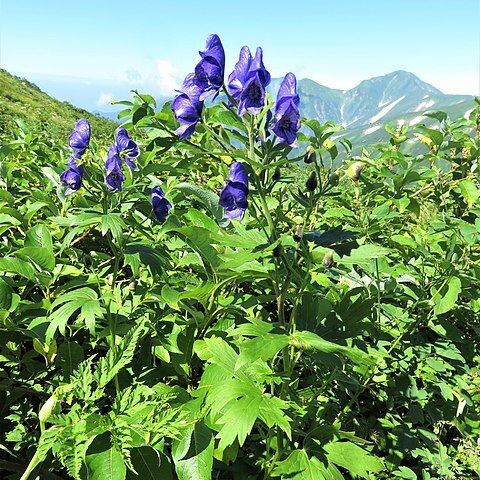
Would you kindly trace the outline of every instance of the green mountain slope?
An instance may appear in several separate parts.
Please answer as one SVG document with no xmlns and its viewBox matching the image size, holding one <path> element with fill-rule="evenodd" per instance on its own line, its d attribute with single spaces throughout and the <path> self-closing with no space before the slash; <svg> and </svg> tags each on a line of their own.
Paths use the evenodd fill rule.
<svg viewBox="0 0 480 480">
<path fill-rule="evenodd" d="M 15 125 L 15 119 L 23 121 L 30 127 L 41 129 L 49 133 L 67 138 L 79 118 L 87 118 L 91 124 L 92 130 L 99 136 L 111 136 L 116 124 L 109 120 L 92 114 L 82 109 L 73 106 L 66 102 L 62 102 L 51 97 L 42 91 L 34 84 L 25 79 L 14 76 L 0 68 L 0 139 L 8 134 Z"/>
</svg>

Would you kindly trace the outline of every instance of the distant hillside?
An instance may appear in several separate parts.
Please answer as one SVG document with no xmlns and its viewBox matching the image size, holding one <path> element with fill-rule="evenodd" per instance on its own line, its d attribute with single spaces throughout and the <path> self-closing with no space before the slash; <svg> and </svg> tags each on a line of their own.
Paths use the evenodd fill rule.
<svg viewBox="0 0 480 480">
<path fill-rule="evenodd" d="M 0 68 L 0 139 L 8 134 L 14 125 L 15 119 L 20 119 L 30 126 L 57 135 L 67 138 L 78 119 L 83 117 L 88 119 L 97 136 L 111 136 L 113 131 L 116 127 L 116 123 L 110 120 L 92 114 L 85 110 L 73 106 L 67 102 L 62 102 L 51 97 L 42 91 L 34 84 L 25 79 L 14 76 Z"/>
</svg>

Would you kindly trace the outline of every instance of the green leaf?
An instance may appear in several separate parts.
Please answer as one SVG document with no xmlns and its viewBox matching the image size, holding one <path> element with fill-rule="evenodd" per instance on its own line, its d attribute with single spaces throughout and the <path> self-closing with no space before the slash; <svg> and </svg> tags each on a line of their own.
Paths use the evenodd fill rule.
<svg viewBox="0 0 480 480">
<path fill-rule="evenodd" d="M 34 267 L 41 271 L 52 272 L 56 264 L 54 255 L 52 249 L 50 248 L 32 246 L 30 247 L 25 247 L 14 252 L 17 257 L 28 260 L 32 263 Z"/>
<path fill-rule="evenodd" d="M 181 440 L 174 440 L 172 447 L 172 454 L 175 465 L 175 469 L 179 480 L 210 480 L 212 476 L 214 441 L 213 435 L 210 429 L 202 423 L 198 422 L 184 432 Z"/>
<path fill-rule="evenodd" d="M 25 247 L 42 247 L 52 251 L 52 240 L 51 235 L 47 228 L 44 224 L 37 224 L 26 233 L 24 244 Z"/>
<path fill-rule="evenodd" d="M 451 277 L 447 283 L 440 288 L 440 290 L 432 289 L 432 299 L 435 303 L 434 312 L 437 316 L 448 312 L 455 307 L 460 293 L 462 289 L 460 279 L 457 277 Z"/>
<path fill-rule="evenodd" d="M 66 341 L 62 343 L 58 349 L 56 358 L 55 359 L 55 363 L 61 368 L 64 378 L 68 380 L 71 374 L 75 371 L 78 366 L 84 359 L 84 355 L 83 348 L 77 342 L 73 341 Z"/>
<path fill-rule="evenodd" d="M 94 439 L 88 450 L 85 459 L 88 474 L 88 480 L 125 480 L 126 476 L 126 467 L 121 453 L 111 446 L 108 435 L 102 435 Z"/>
<path fill-rule="evenodd" d="M 398 477 L 405 480 L 417 480 L 417 476 L 414 471 L 409 468 L 405 466 L 400 466 L 398 470 L 392 472 L 392 474 L 397 476 Z"/>
<path fill-rule="evenodd" d="M 219 204 L 219 197 L 212 191 L 199 186 L 186 183 L 180 183 L 175 186 L 175 189 L 179 190 L 188 195 L 192 195 L 199 199 L 212 214 L 219 223 L 223 224 L 225 223 L 224 214 L 223 208 Z"/>
<path fill-rule="evenodd" d="M 9 284 L 8 284 L 3 280 L 0 277 L 0 309 L 8 310 L 11 306 L 12 302 L 12 295 L 13 291 Z"/>
<path fill-rule="evenodd" d="M 148 446 L 134 447 L 130 452 L 132 464 L 137 474 L 130 471 L 127 472 L 127 480 L 172 480 L 173 478 L 172 468 L 168 457 L 163 453 Z"/>
<path fill-rule="evenodd" d="M 460 180 L 458 184 L 460 188 L 461 193 L 465 200 L 469 208 L 470 208 L 478 201 L 479 197 L 479 192 L 473 180 L 467 178 Z"/>
<path fill-rule="evenodd" d="M 349 256 L 345 256 L 341 258 L 340 263 L 345 264 L 363 264 L 368 263 L 373 260 L 387 256 L 390 252 L 392 251 L 384 247 L 377 245 L 370 244 L 366 245 L 363 245 L 358 248 L 351 251 Z"/>
<path fill-rule="evenodd" d="M 305 450 L 293 450 L 286 459 L 277 464 L 272 474 L 273 477 L 280 477 L 291 480 L 344 480 L 344 477 L 334 465 L 325 465 L 316 457 L 309 457 Z"/>
<path fill-rule="evenodd" d="M 345 442 L 332 442 L 324 446 L 327 456 L 328 461 L 347 469 L 352 473 L 366 479 L 371 479 L 369 472 L 374 473 L 380 472 L 384 467 L 383 463 L 380 458 L 373 456 L 367 451 L 352 442 Z"/>
<path fill-rule="evenodd" d="M 374 365 L 377 363 L 377 359 L 372 355 L 366 353 L 355 347 L 342 346 L 324 339 L 312 332 L 308 331 L 295 331 L 290 338 L 290 343 L 297 348 L 304 350 L 309 350 L 313 349 L 321 352 L 338 354 L 349 358 L 357 364 Z"/>
<path fill-rule="evenodd" d="M 6 257 L 8 258 L 0 258 L 0 271 L 11 273 L 15 273 L 28 279 L 35 282 L 35 271 L 32 265 L 28 262 L 18 258 Z"/>
<path fill-rule="evenodd" d="M 130 329 L 115 348 L 110 348 L 106 356 L 100 359 L 97 365 L 94 375 L 99 387 L 102 388 L 108 384 L 122 368 L 129 364 L 132 359 L 139 341 L 145 336 L 148 331 L 145 320 Z"/>
<path fill-rule="evenodd" d="M 116 242 L 120 242 L 123 237 L 123 231 L 125 227 L 125 224 L 119 213 L 109 213 L 102 216 L 101 219 L 102 235 L 106 234 L 109 230 Z"/>
</svg>

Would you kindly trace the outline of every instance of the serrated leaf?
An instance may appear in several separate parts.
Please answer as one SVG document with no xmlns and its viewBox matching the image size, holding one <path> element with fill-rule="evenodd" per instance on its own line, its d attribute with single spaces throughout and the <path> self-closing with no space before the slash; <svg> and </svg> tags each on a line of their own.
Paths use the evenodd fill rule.
<svg viewBox="0 0 480 480">
<path fill-rule="evenodd" d="M 348 470 L 352 473 L 366 479 L 370 479 L 371 478 L 369 473 L 377 473 L 383 470 L 384 466 L 381 459 L 372 455 L 367 451 L 352 442 L 345 442 L 331 442 L 324 446 L 324 450 L 327 452 L 327 457 L 328 461 L 333 463 Z"/>
<path fill-rule="evenodd" d="M 120 242 L 123 236 L 123 231 L 125 227 L 125 224 L 119 213 L 109 213 L 101 217 L 101 221 L 102 235 L 105 235 L 109 230 L 116 242 Z"/>
<path fill-rule="evenodd" d="M 145 336 L 148 331 L 145 320 L 130 329 L 115 348 L 110 348 L 106 356 L 100 359 L 97 365 L 94 375 L 98 385 L 101 388 L 105 387 L 117 374 L 122 368 L 129 364 L 132 359 L 139 341 Z"/>
</svg>

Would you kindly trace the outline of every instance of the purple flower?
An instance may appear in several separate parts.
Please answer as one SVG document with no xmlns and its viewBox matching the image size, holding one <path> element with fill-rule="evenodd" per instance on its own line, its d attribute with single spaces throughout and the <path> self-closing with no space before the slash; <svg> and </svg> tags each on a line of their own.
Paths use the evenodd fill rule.
<svg viewBox="0 0 480 480">
<path fill-rule="evenodd" d="M 67 163 L 68 167 L 60 176 L 61 184 L 68 187 L 65 192 L 66 196 L 74 192 L 79 190 L 81 186 L 84 170 L 84 165 L 78 166 L 75 160 L 76 156 L 72 155 Z"/>
<path fill-rule="evenodd" d="M 202 58 L 195 68 L 195 80 L 198 86 L 202 91 L 199 97 L 199 101 L 203 101 L 209 96 L 213 94 L 216 96 L 223 84 L 225 64 L 225 53 L 220 39 L 217 34 L 212 34 L 207 38 L 205 50 L 199 53 Z"/>
<path fill-rule="evenodd" d="M 269 73 L 265 68 L 263 62 L 263 50 L 258 46 L 255 57 L 252 59 L 249 47 L 245 46 L 240 50 L 239 60 L 235 66 L 234 70 L 229 76 L 228 90 L 235 99 L 239 100 L 239 115 L 244 115 L 247 111 L 253 114 L 257 114 L 263 109 L 265 98 L 265 89 L 270 82 L 271 78 Z"/>
<path fill-rule="evenodd" d="M 231 219 L 239 217 L 242 219 L 248 206 L 247 197 L 249 193 L 248 186 L 248 174 L 243 163 L 241 162 L 235 162 L 230 167 L 230 172 L 225 186 L 220 193 L 219 205 L 225 208 L 225 216 Z"/>
<path fill-rule="evenodd" d="M 78 154 L 77 158 L 83 155 L 90 142 L 91 129 L 88 120 L 84 118 L 80 118 L 77 122 L 74 129 L 69 138 L 69 144 L 72 149 Z"/>
<path fill-rule="evenodd" d="M 111 190 L 115 190 L 122 191 L 122 182 L 126 179 L 122 172 L 122 164 L 116 144 L 112 144 L 107 155 L 107 158 L 105 166 L 106 168 L 106 183 L 107 187 Z"/>
<path fill-rule="evenodd" d="M 239 99 L 242 93 L 245 84 L 247 80 L 247 77 L 252 58 L 250 50 L 247 46 L 243 46 L 241 50 L 240 49 L 239 59 L 234 68 L 234 71 L 229 75 L 227 88 L 232 97 L 237 100 Z"/>
<path fill-rule="evenodd" d="M 292 73 L 288 73 L 282 82 L 277 97 L 275 113 L 275 120 L 271 130 L 284 142 L 293 147 L 297 147 L 297 133 L 300 127 L 300 116 L 298 107 L 300 100 L 296 90 L 296 76 Z"/>
<path fill-rule="evenodd" d="M 172 207 L 170 203 L 165 197 L 164 193 L 160 186 L 156 186 L 152 188 L 151 195 L 152 208 L 157 220 L 161 223 L 164 223 Z"/>
<path fill-rule="evenodd" d="M 118 153 L 123 152 L 121 151 L 126 150 L 125 162 L 131 169 L 135 170 L 137 169 L 136 165 L 132 161 L 132 159 L 137 158 L 140 154 L 138 145 L 130 138 L 125 128 L 118 128 L 116 134 L 116 141 Z"/>
<path fill-rule="evenodd" d="M 175 132 L 182 140 L 191 136 L 195 132 L 196 125 L 201 117 L 204 102 L 199 99 L 202 91 L 195 82 L 195 75 L 191 73 L 185 79 L 183 84 L 181 93 L 172 101 L 171 106 L 177 121 L 182 124 Z"/>
</svg>

